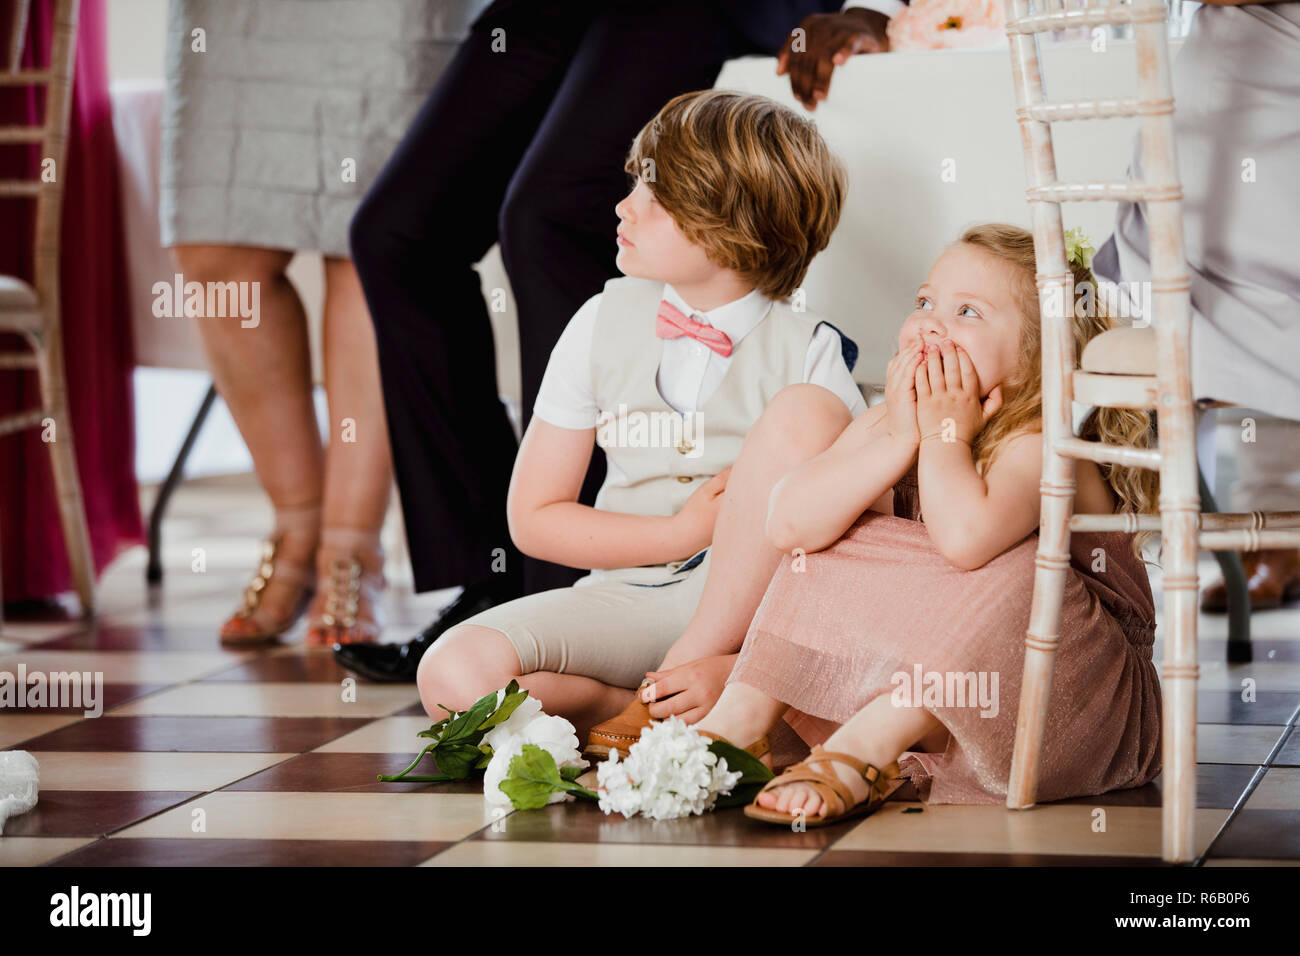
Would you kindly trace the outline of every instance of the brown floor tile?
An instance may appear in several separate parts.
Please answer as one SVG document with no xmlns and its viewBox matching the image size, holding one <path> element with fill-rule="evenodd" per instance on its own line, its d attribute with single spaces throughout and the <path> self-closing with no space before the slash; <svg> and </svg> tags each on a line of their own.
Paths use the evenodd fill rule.
<svg viewBox="0 0 1300 956">
<path fill-rule="evenodd" d="M 1159 858 L 1017 853 L 960 853 L 841 850 L 830 849 L 808 865 L 822 867 L 871 867 L 948 866 L 1005 867 L 1036 866 L 1166 866 Z"/>
<path fill-rule="evenodd" d="M 313 717 L 120 717 L 107 716 L 94 720 L 84 720 L 25 742 L 23 750 L 242 752 L 265 752 L 270 753 L 301 752 L 312 749 L 368 724 L 371 718 Z"/>
<path fill-rule="evenodd" d="M 629 820 L 618 814 L 605 815 L 594 803 L 582 801 L 568 804 L 558 804 L 536 811 L 512 813 L 497 824 L 480 831 L 473 839 L 519 841 L 554 841 L 566 843 L 617 843 L 701 845 L 806 849 L 829 846 L 852 830 L 858 820 L 796 833 L 787 828 L 770 825 L 746 818 L 739 807 L 679 820 L 657 821 L 636 817 Z"/>
<path fill-rule="evenodd" d="M 1197 807 L 1229 809 L 1233 807 L 1255 773 L 1256 767 L 1252 765 L 1220 764 L 1197 764 Z M 1162 800 L 1162 774 L 1143 787 L 1111 791 L 1106 793 L 1057 801 L 1053 804 L 1100 806 L 1133 806 L 1160 807 Z"/>
<path fill-rule="evenodd" d="M 1300 810 L 1254 810 L 1245 808 L 1233 818 L 1228 827 L 1211 849 L 1210 857 L 1217 858 L 1300 859 Z"/>
<path fill-rule="evenodd" d="M 207 676 L 203 682 L 320 682 L 338 684 L 345 678 L 353 675 L 335 662 L 331 652 L 313 652 L 298 654 L 272 655 L 260 655 L 230 668 Z"/>
<path fill-rule="evenodd" d="M 271 840 L 222 839 L 199 840 L 155 838 L 103 839 L 52 864 L 63 867 L 96 866 L 241 866 L 275 867 L 350 866 L 382 867 L 413 866 L 454 844 L 449 842 L 355 841 L 281 839 Z"/>
<path fill-rule="evenodd" d="M 197 794 L 190 792 L 152 791 L 136 791 L 48 790 L 40 793 L 37 805 L 27 813 L 9 819 L 5 825 L 4 837 L 56 837 L 101 836 L 130 825 L 185 801 Z"/>
<path fill-rule="evenodd" d="M 1266 724 L 1271 725 L 1285 725 L 1300 705 L 1300 693 L 1263 691 L 1258 693 L 1255 702 L 1242 702 L 1240 691 L 1211 691 L 1203 690 L 1198 692 L 1198 723 Z"/>
<path fill-rule="evenodd" d="M 65 650 L 150 651 L 226 652 L 232 655 L 247 653 L 247 649 L 233 648 L 222 646 L 214 628 L 184 628 L 149 625 L 134 626 L 110 624 L 103 624 L 41 642 L 39 646 L 42 650 L 61 649 Z"/>
<path fill-rule="evenodd" d="M 378 774 L 396 774 L 410 764 L 413 754 L 311 752 L 300 756 L 231 784 L 223 789 L 236 791 L 339 792 L 372 792 L 393 793 L 424 791 L 434 793 L 481 794 L 483 786 L 481 772 L 465 780 L 439 783 L 387 783 L 376 780 Z M 426 757 L 413 773 L 419 775 L 435 775 L 438 771 L 431 758 Z"/>
<path fill-rule="evenodd" d="M 165 689 L 173 685 L 162 683 L 106 683 L 103 686 L 102 700 L 98 703 L 104 712 L 125 703 Z M 84 715 L 87 707 L 11 707 L 7 706 L 0 709 L 0 715 L 41 714 L 67 714 Z"/>
</svg>

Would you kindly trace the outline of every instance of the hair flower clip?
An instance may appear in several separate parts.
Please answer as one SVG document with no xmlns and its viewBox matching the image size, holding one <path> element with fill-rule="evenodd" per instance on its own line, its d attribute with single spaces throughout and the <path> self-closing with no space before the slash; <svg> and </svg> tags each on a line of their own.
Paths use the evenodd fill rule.
<svg viewBox="0 0 1300 956">
<path fill-rule="evenodd" d="M 1091 241 L 1081 229 L 1076 227 L 1065 231 L 1064 235 L 1067 260 L 1071 265 L 1076 267 L 1081 265 L 1085 268 L 1090 270 L 1093 256 L 1096 250 Z"/>
</svg>

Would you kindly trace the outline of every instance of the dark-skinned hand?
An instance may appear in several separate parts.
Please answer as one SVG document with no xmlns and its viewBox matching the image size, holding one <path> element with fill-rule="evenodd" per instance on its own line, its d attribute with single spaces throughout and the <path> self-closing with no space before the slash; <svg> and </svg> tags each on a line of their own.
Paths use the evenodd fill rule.
<svg viewBox="0 0 1300 956">
<path fill-rule="evenodd" d="M 793 94 L 808 110 L 814 110 L 819 102 L 828 96 L 831 77 L 834 67 L 845 63 L 850 56 L 863 53 L 888 52 L 889 46 L 886 29 L 889 19 L 884 13 L 864 8 L 852 8 L 843 12 L 809 15 L 799 24 L 803 34 L 803 50 L 795 49 L 797 33 L 793 30 L 787 38 L 778 56 L 777 75 L 789 74 Z"/>
</svg>

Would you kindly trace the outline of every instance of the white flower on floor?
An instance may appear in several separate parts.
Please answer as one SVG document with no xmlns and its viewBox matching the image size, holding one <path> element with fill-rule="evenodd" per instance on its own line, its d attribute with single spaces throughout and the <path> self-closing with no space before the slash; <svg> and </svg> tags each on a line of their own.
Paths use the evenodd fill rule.
<svg viewBox="0 0 1300 956">
<path fill-rule="evenodd" d="M 589 763 L 580 756 L 575 728 L 567 719 L 541 713 L 541 704 L 530 697 L 524 700 L 519 707 L 505 722 L 489 731 L 482 741 L 492 747 L 493 755 L 484 773 L 484 796 L 489 805 L 508 808 L 512 806 L 510 798 L 500 790 L 500 783 L 507 778 L 511 761 L 521 754 L 525 744 L 535 744 L 550 754 L 559 769 L 567 766 L 586 768 Z M 549 804 L 574 799 L 569 795 L 557 791 L 550 796 Z M 527 707 L 532 716 L 515 725 L 516 719 Z"/>
<path fill-rule="evenodd" d="M 631 747 L 627 759 L 620 762 L 616 752 L 597 768 L 599 806 L 605 813 L 618 812 L 629 818 L 639 812 L 653 819 L 660 820 L 701 814 L 712 807 L 719 796 L 729 793 L 742 776 L 741 772 L 729 772 L 725 759 L 720 759 L 708 749 L 712 741 L 695 731 L 676 715 L 661 722 L 652 722 Z"/>
<path fill-rule="evenodd" d="M 510 738 L 519 735 L 542 711 L 542 703 L 529 694 L 518 706 L 505 721 L 486 732 L 481 742 L 496 751 Z M 497 694 L 496 708 L 500 708 L 505 696 L 505 689 L 500 689 Z"/>
<path fill-rule="evenodd" d="M 39 789 L 39 763 L 28 751 L 0 751 L 0 834 L 8 817 L 22 814 L 32 809 L 37 804 Z"/>
</svg>

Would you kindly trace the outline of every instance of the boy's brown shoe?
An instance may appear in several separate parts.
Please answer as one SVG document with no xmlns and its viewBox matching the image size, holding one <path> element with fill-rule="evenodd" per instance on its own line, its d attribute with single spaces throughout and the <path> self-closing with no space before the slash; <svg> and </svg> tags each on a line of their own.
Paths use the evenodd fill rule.
<svg viewBox="0 0 1300 956">
<path fill-rule="evenodd" d="M 621 713 L 593 727 L 590 732 L 583 754 L 589 760 L 602 761 L 608 758 L 611 751 L 617 751 L 621 760 L 627 757 L 630 746 L 638 741 L 641 733 L 652 721 L 648 707 L 640 698 L 638 688 L 631 701 Z"/>
</svg>

